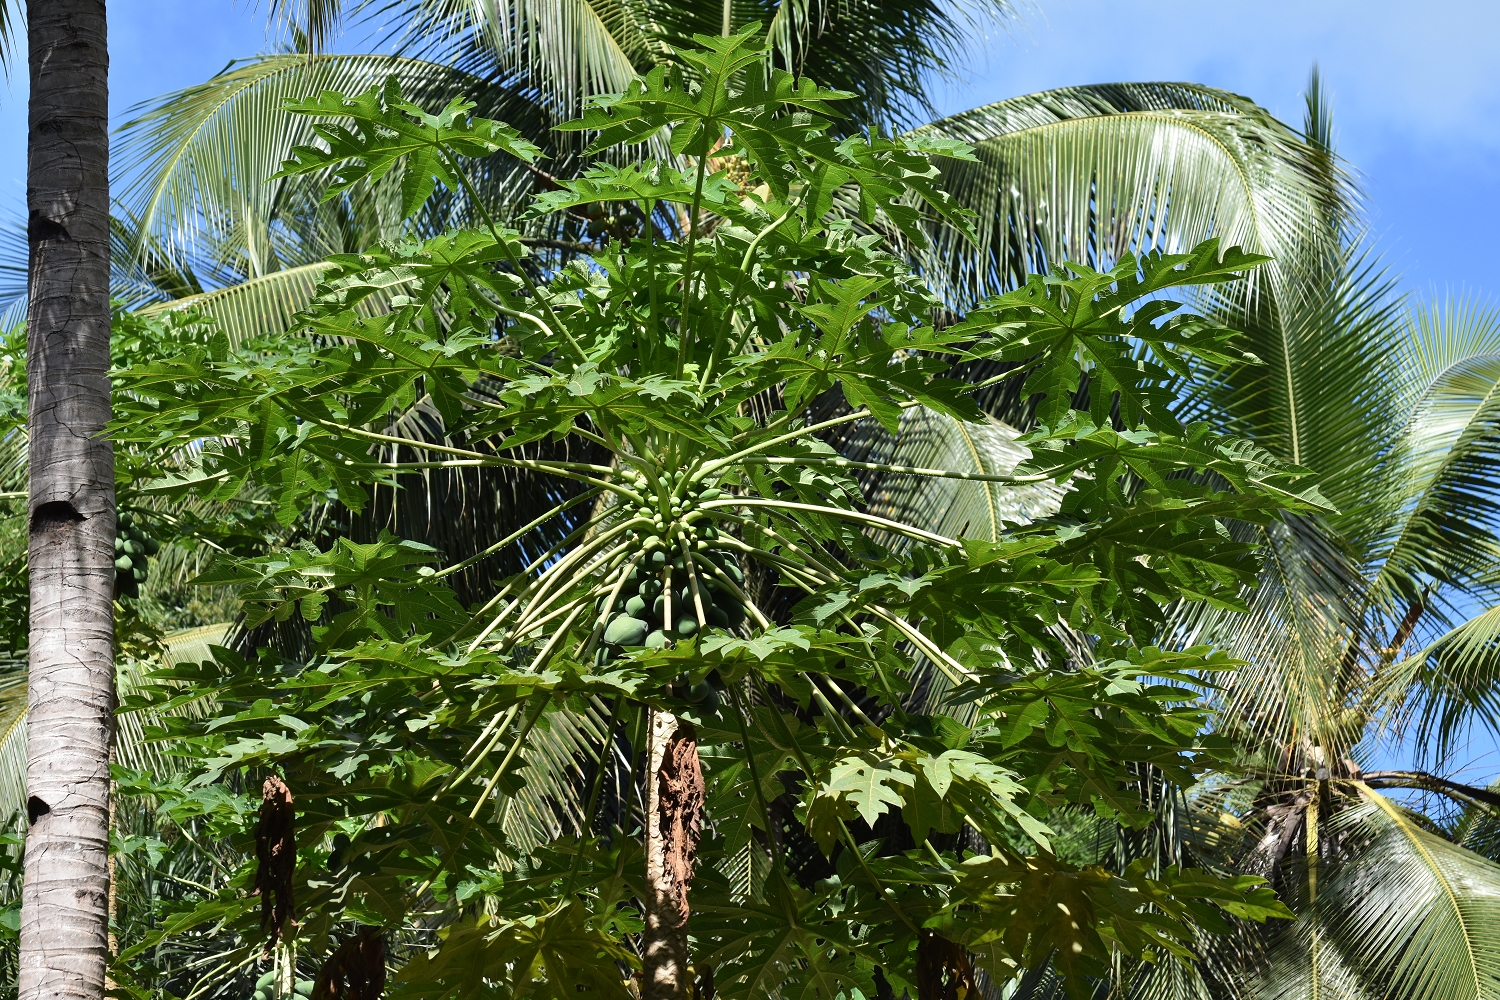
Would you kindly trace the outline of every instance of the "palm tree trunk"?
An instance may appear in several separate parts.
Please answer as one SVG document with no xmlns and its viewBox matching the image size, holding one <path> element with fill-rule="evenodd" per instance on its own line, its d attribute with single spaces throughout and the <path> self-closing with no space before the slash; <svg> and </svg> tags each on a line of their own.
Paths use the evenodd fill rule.
<svg viewBox="0 0 1500 1000">
<path fill-rule="evenodd" d="M 688 938 L 689 895 L 701 825 L 705 789 L 693 726 L 672 714 L 652 710 L 650 720 L 647 775 L 646 870 L 649 893 L 643 941 L 642 1000 L 686 1000 L 693 995 Z"/>
<path fill-rule="evenodd" d="M 20 938 L 18 1000 L 99 1000 L 105 987 L 108 950 L 109 753 L 113 735 L 113 544 L 115 529 L 112 451 L 102 435 L 110 416 L 107 44 L 105 0 L 28 0 L 28 40 L 31 83 L 28 163 L 30 470 L 30 656 L 27 779 L 28 815 Z"/>
</svg>

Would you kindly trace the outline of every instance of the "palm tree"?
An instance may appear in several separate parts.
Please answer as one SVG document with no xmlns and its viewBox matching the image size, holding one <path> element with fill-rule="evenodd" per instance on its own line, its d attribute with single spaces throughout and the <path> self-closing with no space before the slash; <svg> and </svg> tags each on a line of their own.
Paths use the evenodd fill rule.
<svg viewBox="0 0 1500 1000">
<path fill-rule="evenodd" d="M 1163 965 L 1120 968 L 1121 995 L 1146 998 L 1361 996 L 1376 983 L 1400 997 L 1500 995 L 1500 972 L 1493 961 L 1500 865 L 1491 831 L 1500 795 L 1422 770 L 1368 771 L 1360 766 L 1392 735 L 1409 735 L 1441 764 L 1472 724 L 1495 728 L 1499 496 L 1493 476 L 1500 436 L 1500 314 L 1459 300 L 1426 309 L 1410 307 L 1360 238 L 1358 201 L 1334 153 L 1328 109 L 1316 74 L 1309 85 L 1302 181 L 1310 182 L 1318 239 L 1277 229 L 1252 208 L 1226 218 L 1250 245 L 1279 250 L 1262 283 L 1201 306 L 1226 326 L 1244 331 L 1261 365 L 1195 373 L 1184 380 L 1182 412 L 1237 432 L 1287 461 L 1316 469 L 1339 513 L 1323 519 L 1290 518 L 1246 534 L 1267 556 L 1248 614 L 1228 609 L 1179 615 L 1162 641 L 1182 646 L 1209 641 L 1246 662 L 1216 692 L 1222 729 L 1240 749 L 1246 772 L 1216 775 L 1189 799 L 1164 798 L 1159 829 L 1148 838 L 1105 837 L 1089 822 L 1081 856 L 1121 866 L 1143 855 L 1165 864 L 1228 866 L 1269 877 L 1299 911 L 1299 923 L 1283 933 L 1202 942 L 1208 952 L 1195 975 Z M 981 163 L 954 167 L 949 185 L 994 221 L 988 246 L 946 254 L 949 297 L 961 302 L 1088 248 L 1100 264 L 1147 244 L 1159 196 L 1128 163 L 1109 159 L 1096 132 L 1082 143 L 1046 136 L 1034 157 L 951 123 L 938 123 L 945 133 L 980 142 Z M 881 513 L 907 518 L 926 512 L 935 529 L 971 535 L 1055 510 L 1055 497 L 974 483 L 921 484 L 871 480 L 866 490 Z M 973 473 L 1005 472 L 1020 460 L 1005 426 L 969 427 L 931 414 L 913 414 L 896 440 L 872 428 L 855 428 L 839 442 L 846 453 L 877 451 L 897 465 L 954 467 L 965 453 Z M 998 391 L 990 411 L 1020 427 L 1029 419 L 1024 399 Z M 1235 186 L 1228 181 L 1186 218 L 1211 220 Z M 1424 792 L 1421 807 L 1380 793 L 1391 788 Z M 1057 983 L 1039 976 L 1024 995 L 1047 996 Z M 1149 197 L 1132 205 L 1127 194 L 1145 188 Z M 1463 622 L 1475 606 L 1491 609 Z"/>
<path fill-rule="evenodd" d="M 1195 976 L 1164 968 L 1121 969 L 1121 987 L 1131 997 L 1500 997 L 1500 967 L 1495 963 L 1500 859 L 1491 833 L 1500 795 L 1423 770 L 1371 770 L 1361 766 L 1391 735 L 1409 735 L 1441 766 L 1473 724 L 1495 729 L 1494 611 L 1463 621 L 1472 608 L 1494 606 L 1500 498 L 1493 475 L 1500 443 L 1500 313 L 1458 300 L 1419 309 L 1408 305 L 1361 241 L 1355 202 L 1326 204 L 1327 242 L 1279 261 L 1264 288 L 1211 304 L 1215 318 L 1244 332 L 1262 365 L 1199 373 L 1185 383 L 1183 410 L 1237 431 L 1286 460 L 1316 469 L 1337 513 L 1318 520 L 1290 518 L 1247 534 L 1268 555 L 1247 615 L 1226 610 L 1179 616 L 1165 640 L 1180 644 L 1211 642 L 1246 662 L 1218 690 L 1221 727 L 1240 747 L 1245 770 L 1216 776 L 1186 800 L 1160 802 L 1161 830 L 1152 842 L 1111 845 L 1115 864 L 1145 854 L 1164 864 L 1218 863 L 1268 877 L 1300 914 L 1295 925 L 1213 944 Z M 1314 76 L 1304 134 L 1336 170 L 1327 106 Z M 1380 789 L 1420 790 L 1421 802 L 1389 798 Z"/>
<path fill-rule="evenodd" d="M 20 929 L 19 997 L 103 997 L 108 953 L 109 760 L 113 734 L 114 473 L 111 449 L 101 435 L 110 419 L 108 111 L 106 20 L 103 0 L 64 0 L 27 4 L 31 83 L 28 169 L 29 313 L 28 318 L 30 643 L 25 866 Z"/>
</svg>

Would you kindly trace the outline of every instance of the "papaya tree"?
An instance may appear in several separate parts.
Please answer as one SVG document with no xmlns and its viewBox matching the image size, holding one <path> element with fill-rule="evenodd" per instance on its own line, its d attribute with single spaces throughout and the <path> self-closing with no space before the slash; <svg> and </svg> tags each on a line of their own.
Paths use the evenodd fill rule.
<svg viewBox="0 0 1500 1000">
<path fill-rule="evenodd" d="M 134 988 L 213 989 L 271 954 L 316 970 L 314 996 L 588 996 L 951 995 L 1051 964 L 1083 995 L 1119 954 L 1190 963 L 1199 933 L 1289 914 L 1258 878 L 1136 864 L 1121 872 L 1061 857 L 1045 818 L 1067 803 L 1130 826 L 1150 823 L 1142 781 L 1188 785 L 1232 751 L 1209 733 L 1202 692 L 1232 662 L 1210 648 L 1154 648 L 1174 604 L 1240 609 L 1258 562 L 1228 526 L 1327 509 L 1306 471 L 1172 413 L 1174 380 L 1203 366 L 1247 362 L 1232 332 L 1184 311 L 1168 292 L 1234 282 L 1267 259 L 1210 241 L 1185 254 L 1126 256 L 1107 272 L 1072 263 L 954 318 L 902 254 L 933 218 L 963 230 L 971 220 L 938 186 L 932 159 L 971 156 L 963 143 L 832 126 L 847 95 L 765 66 L 762 38 L 750 28 L 700 45 L 591 107 L 579 122 L 596 165 L 536 198 L 534 213 L 607 210 L 623 230 L 605 249 L 557 269 L 536 266 L 518 233 L 490 219 L 466 170 L 480 157 L 532 160 L 537 148 L 457 99 L 435 114 L 403 99 L 398 84 L 300 102 L 322 142 L 297 148 L 286 174 L 333 170 L 332 193 L 370 178 L 399 184 L 409 212 L 439 189 L 471 206 L 481 225 L 333 257 L 294 337 L 232 344 L 222 333 L 124 373 L 115 437 L 135 459 L 120 475 L 135 495 L 260 505 L 302 533 L 257 555 L 220 558 L 201 582 L 240 588 L 243 640 L 203 663 L 159 673 L 158 708 L 213 695 L 207 718 L 165 714 L 158 735 L 196 769 L 184 782 L 123 770 L 118 779 L 175 817 L 209 820 L 243 859 L 230 887 L 182 905 L 123 955 L 116 973 Z M 556 482 L 553 500 L 489 549 L 459 561 L 391 533 L 357 542 L 319 511 L 356 510 L 432 469 L 515 468 Z M 954 362 L 992 361 L 1036 403 L 1025 461 L 997 473 L 893 464 L 837 450 L 838 429 L 868 423 L 896 435 L 919 413 L 979 423 L 978 384 L 946 378 Z M 1051 489 L 1056 511 L 981 541 L 873 512 L 859 481 L 865 473 Z M 166 942 L 197 935 L 229 941 L 212 980 L 153 964 Z M 485 557 L 519 551 L 519 571 L 459 591 Z M 642 161 L 611 154 L 666 137 L 670 154 Z"/>
</svg>

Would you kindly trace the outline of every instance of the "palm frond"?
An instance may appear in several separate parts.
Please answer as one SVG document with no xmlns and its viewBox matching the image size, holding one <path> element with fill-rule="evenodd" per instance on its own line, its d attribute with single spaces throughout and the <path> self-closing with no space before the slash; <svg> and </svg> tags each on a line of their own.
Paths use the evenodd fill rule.
<svg viewBox="0 0 1500 1000">
<path fill-rule="evenodd" d="M 344 0 L 270 0 L 269 13 L 273 22 L 279 22 L 283 29 L 291 33 L 298 43 L 292 47 L 311 53 L 323 52 L 340 27 L 344 14 Z"/>
<path fill-rule="evenodd" d="M 963 140 L 975 146 L 978 162 L 940 161 L 943 186 L 978 215 L 978 241 L 971 245 L 949 229 L 935 226 L 930 247 L 921 256 L 927 276 L 959 307 L 1067 260 L 1103 265 L 1129 252 L 1178 252 L 1213 234 L 1224 243 L 1287 261 L 1327 242 L 1326 218 L 1331 207 L 1346 203 L 1352 197 L 1346 177 L 1328 169 L 1302 137 L 1247 99 L 1222 91 L 1190 84 L 1146 83 L 1073 87 L 1020 97 L 981 107 L 924 126 L 915 133 Z"/>
<path fill-rule="evenodd" d="M 1305 891 L 1301 918 L 1274 950 L 1259 995 L 1265 998 L 1378 996 L 1392 1000 L 1426 1000 L 1437 997 L 1478 1000 L 1500 997 L 1500 866 L 1427 830 L 1398 804 L 1361 785 L 1362 804 L 1338 815 L 1330 826 L 1346 851 L 1339 861 L 1322 860 L 1304 878 Z"/>
<path fill-rule="evenodd" d="M 1500 490 L 1492 473 L 1500 453 L 1500 310 L 1469 300 L 1450 299 L 1411 314 L 1400 371 L 1406 375 L 1403 408 L 1409 416 L 1401 430 L 1399 528 L 1391 540 L 1375 587 L 1410 602 L 1425 582 L 1434 581 L 1469 592 L 1485 590 L 1498 543 L 1494 528 L 1500 521 Z"/>
<path fill-rule="evenodd" d="M 170 311 L 191 309 L 213 320 L 235 346 L 254 337 L 276 336 L 292 328 L 297 314 L 311 302 L 319 281 L 330 265 L 321 262 L 292 267 L 210 291 L 148 306 L 139 311 L 148 317 Z M 357 308 L 362 314 L 369 315 L 389 308 L 392 291 L 380 291 L 362 300 Z"/>
<path fill-rule="evenodd" d="M 0 823 L 16 825 L 25 814 L 26 763 L 27 665 L 24 658 L 0 668 Z M 162 666 L 212 659 L 206 647 L 225 642 L 233 627 L 227 624 L 216 624 L 177 631 L 163 638 L 159 661 L 153 662 L 123 658 L 116 664 L 116 688 L 119 699 L 129 698 L 145 681 L 147 673 Z M 125 766 L 155 774 L 163 778 L 180 769 L 182 763 L 145 738 L 144 727 L 153 723 L 134 712 L 120 715 L 116 737 L 116 759 Z M 199 718 L 206 708 L 199 702 L 177 707 L 176 713 Z"/>
<path fill-rule="evenodd" d="M 1400 508 L 1392 466 L 1404 410 L 1396 395 L 1380 388 L 1398 377 L 1403 319 L 1388 276 L 1362 248 L 1347 244 L 1330 253 L 1295 257 L 1269 276 L 1270 295 L 1216 302 L 1215 318 L 1243 332 L 1249 348 L 1263 363 L 1209 374 L 1191 388 L 1181 408 L 1185 418 L 1213 420 L 1291 462 L 1314 469 L 1338 513 L 1319 519 L 1291 517 L 1244 534 L 1263 553 L 1263 569 L 1247 615 L 1211 609 L 1182 609 L 1174 642 L 1211 642 L 1247 663 L 1221 693 L 1224 724 L 1242 728 L 1251 744 L 1322 745 L 1345 755 L 1362 737 L 1363 719 L 1346 715 L 1364 668 L 1370 585 L 1367 576 L 1377 565 Z"/>
<path fill-rule="evenodd" d="M 24 814 L 24 790 L 26 786 L 26 720 L 28 705 L 27 660 L 23 657 L 0 665 L 0 824 L 7 828 L 16 826 Z"/>
<path fill-rule="evenodd" d="M 943 535 L 999 541 L 1006 524 L 1024 524 L 1056 512 L 1063 489 L 1053 482 L 1017 485 L 958 478 L 935 478 L 872 471 L 860 477 L 872 514 L 925 524 Z M 996 420 L 968 423 L 919 407 L 903 412 L 898 434 L 890 435 L 876 421 L 859 421 L 839 436 L 838 450 L 850 460 L 900 467 L 939 468 L 967 475 L 1008 476 L 1031 452 L 1017 441 L 1020 432 Z"/>
<path fill-rule="evenodd" d="M 1475 721 L 1495 731 L 1500 728 L 1500 614 L 1500 606 L 1493 606 L 1437 636 L 1414 654 L 1390 666 L 1382 673 L 1375 695 L 1377 703 L 1395 715 L 1396 726 L 1411 725 L 1417 744 L 1425 748 L 1424 753 L 1442 759 Z"/>
<path fill-rule="evenodd" d="M 284 102 L 331 90 L 356 94 L 396 74 L 406 94 L 419 103 L 442 105 L 459 94 L 478 102 L 480 114 L 501 118 L 544 141 L 552 120 L 541 114 L 533 98 L 518 87 L 483 80 L 445 65 L 393 56 L 364 55 L 271 55 L 236 64 L 207 82 L 135 108 L 119 137 L 120 174 L 133 178 L 119 199 L 137 225 L 139 256 L 151 241 L 171 255 L 204 261 L 209 268 L 248 278 L 320 260 L 331 253 L 360 251 L 379 239 L 398 236 L 403 228 L 395 179 L 362 188 L 332 202 L 321 202 L 328 177 L 271 180 L 294 146 L 315 141 L 310 118 L 284 112 Z"/>
<path fill-rule="evenodd" d="M 933 0 L 866 0 L 857 4 L 823 0 L 509 0 L 505 3 L 474 3 L 469 0 L 371 0 L 361 6 L 372 20 L 399 26 L 388 34 L 401 51 L 458 67 L 484 77 L 505 76 L 526 80 L 559 116 L 575 117 L 589 97 L 622 91 L 635 75 L 676 60 L 675 49 L 692 45 L 693 34 L 721 35 L 757 22 L 768 29 L 770 62 L 850 93 L 849 120 L 900 128 L 933 116 L 932 84 L 949 75 L 965 50 L 986 31 L 1015 17 L 1018 6 L 1008 0 L 972 0 L 956 3 Z"/>
<path fill-rule="evenodd" d="M 17 44 L 17 39 L 23 37 L 25 27 L 25 6 L 22 0 L 0 0 L 0 66 L 8 77 Z"/>
</svg>

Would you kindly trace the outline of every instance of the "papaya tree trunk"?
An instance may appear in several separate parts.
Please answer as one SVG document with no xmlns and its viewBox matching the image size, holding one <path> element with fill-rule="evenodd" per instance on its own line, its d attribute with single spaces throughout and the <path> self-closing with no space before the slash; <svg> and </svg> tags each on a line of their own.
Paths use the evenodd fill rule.
<svg viewBox="0 0 1500 1000">
<path fill-rule="evenodd" d="M 110 747 L 113 739 L 113 544 L 115 529 L 112 451 L 102 435 L 110 416 L 108 114 L 105 0 L 27 0 L 30 88 L 28 171 L 29 311 L 28 315 L 30 642 L 27 774 L 28 815 L 19 948 L 18 1000 L 98 1000 L 104 992 L 108 953 Z"/>
<path fill-rule="evenodd" d="M 688 935 L 689 897 L 706 791 L 692 725 L 668 713 L 652 711 L 650 722 L 647 777 L 646 870 L 650 896 L 645 902 L 647 910 L 643 944 L 642 1000 L 686 1000 L 693 994 Z"/>
</svg>

